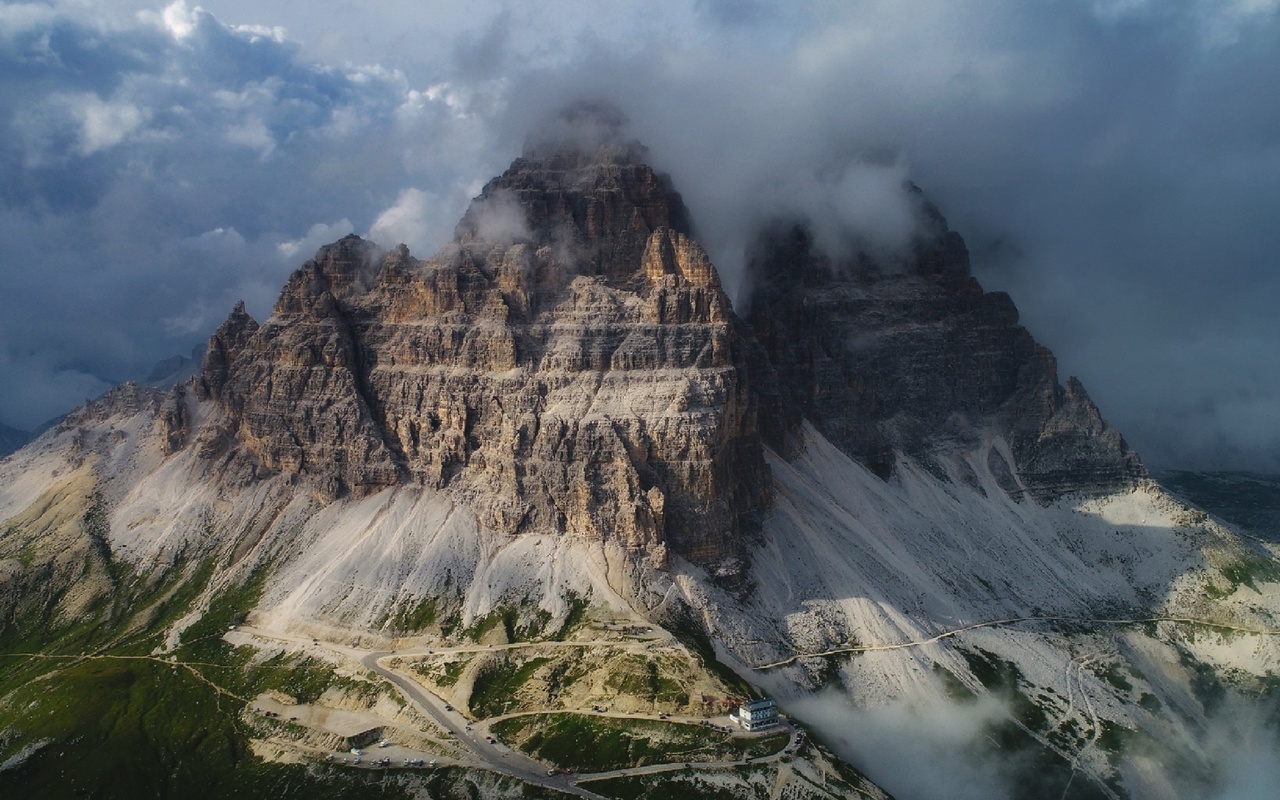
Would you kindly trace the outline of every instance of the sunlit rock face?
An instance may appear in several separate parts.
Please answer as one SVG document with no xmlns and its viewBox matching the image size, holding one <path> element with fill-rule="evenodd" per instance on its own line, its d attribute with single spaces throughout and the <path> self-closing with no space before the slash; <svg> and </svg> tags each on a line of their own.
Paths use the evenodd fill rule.
<svg viewBox="0 0 1280 800">
<path fill-rule="evenodd" d="M 237 309 L 215 336 L 204 365 L 203 387 L 227 412 L 226 433 L 265 470 L 305 474 L 323 496 L 361 495 L 405 480 L 449 489 L 499 532 L 546 531 L 613 539 L 665 561 L 667 548 L 704 564 L 736 555 L 770 497 L 743 334 L 712 264 L 688 232 L 687 211 L 668 181 L 637 160 L 638 148 L 605 143 L 594 151 L 529 152 L 485 188 L 459 224 L 455 241 L 426 262 L 401 247 L 386 253 L 353 235 L 326 247 L 289 279 L 270 319 L 257 329 Z"/>
</svg>

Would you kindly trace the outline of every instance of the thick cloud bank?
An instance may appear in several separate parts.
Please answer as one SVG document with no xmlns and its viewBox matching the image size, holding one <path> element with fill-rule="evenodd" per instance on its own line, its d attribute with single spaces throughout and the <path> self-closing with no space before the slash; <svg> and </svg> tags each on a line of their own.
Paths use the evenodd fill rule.
<svg viewBox="0 0 1280 800">
<path fill-rule="evenodd" d="M 986 694 L 976 698 L 912 703 L 904 699 L 874 708 L 856 708 L 842 692 L 828 691 L 792 702 L 791 709 L 843 757 L 896 797 L 914 800 L 1010 800 L 1035 797 L 1104 797 L 1098 778 L 1041 748 L 1012 722 L 1011 697 Z M 1193 797 L 1208 800 L 1271 800 L 1280 777 L 1280 740 L 1271 699 L 1223 697 L 1200 731 L 1197 742 L 1161 742 L 1174 748 L 1191 747 L 1191 751 L 1171 749 L 1156 757 L 1133 744 L 1119 751 L 1119 770 L 1127 797 Z M 1139 766 L 1155 757 L 1165 774 L 1154 779 Z"/>
<path fill-rule="evenodd" d="M 728 285 L 739 289 L 742 255 L 754 226 L 777 213 L 811 218 L 827 248 L 863 246 L 891 254 L 911 222 L 902 179 L 919 183 L 969 242 L 980 279 L 1015 296 L 1027 326 L 1084 380 L 1103 410 L 1150 462 L 1171 466 L 1280 469 L 1280 272 L 1280 110 L 1271 87 L 1280 71 L 1280 18 L 1277 0 L 1100 0 L 1078 3 L 977 2 L 684 0 L 655 8 L 649 3 L 459 4 L 457 8 L 381 2 L 358 12 L 337 3 L 271 4 L 212 0 L 204 10 L 181 4 L 52 2 L 0 4 L 0 241 L 5 310 L 0 319 L 0 421 L 26 428 L 202 339 L 240 296 L 262 316 L 287 272 L 324 242 L 353 231 L 425 252 L 445 241 L 470 196 L 508 162 L 547 110 L 583 97 L 605 98 L 620 107 L 658 165 L 672 173 Z"/>
<path fill-rule="evenodd" d="M 426 250 L 445 240 L 475 187 L 477 169 L 502 162 L 490 157 L 484 121 L 456 107 L 454 96 L 439 87 L 412 88 L 403 74 L 374 64 L 330 66 L 307 63 L 279 28 L 224 24 L 208 12 L 178 4 L 117 23 L 92 20 L 72 7 L 0 4 L 0 230 L 5 310 L 0 323 L 0 421 L 29 428 L 124 379 L 145 376 L 152 363 L 204 339 L 240 297 L 256 315 L 266 315 L 288 272 L 323 244 L 357 230 Z"/>
</svg>

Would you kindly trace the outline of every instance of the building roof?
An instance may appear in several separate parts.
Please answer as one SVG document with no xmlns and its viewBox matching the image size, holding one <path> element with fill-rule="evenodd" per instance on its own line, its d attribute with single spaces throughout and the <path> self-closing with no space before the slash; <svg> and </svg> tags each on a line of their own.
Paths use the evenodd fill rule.
<svg viewBox="0 0 1280 800">
<path fill-rule="evenodd" d="M 743 703 L 742 707 L 751 711 L 767 709 L 776 707 L 776 702 L 772 699 L 766 698 L 764 699 L 748 701 Z"/>
</svg>

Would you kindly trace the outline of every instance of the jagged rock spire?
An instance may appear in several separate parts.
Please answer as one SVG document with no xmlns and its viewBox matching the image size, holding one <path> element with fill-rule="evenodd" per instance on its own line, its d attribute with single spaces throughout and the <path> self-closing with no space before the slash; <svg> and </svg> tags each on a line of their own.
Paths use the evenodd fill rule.
<svg viewBox="0 0 1280 800">
<path fill-rule="evenodd" d="M 238 300 L 228 316 L 211 337 L 202 361 L 201 376 L 201 386 L 206 396 L 221 397 L 229 373 L 236 359 L 244 350 L 253 334 L 258 330 L 259 325 L 247 312 L 243 300 Z"/>
</svg>

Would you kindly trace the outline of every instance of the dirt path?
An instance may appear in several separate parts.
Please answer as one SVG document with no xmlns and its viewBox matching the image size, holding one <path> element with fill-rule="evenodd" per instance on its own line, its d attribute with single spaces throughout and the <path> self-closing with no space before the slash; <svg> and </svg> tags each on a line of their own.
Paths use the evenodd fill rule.
<svg viewBox="0 0 1280 800">
<path fill-rule="evenodd" d="M 1201 619 L 1180 617 L 1100 618 L 1057 616 L 1026 616 L 1007 618 L 976 623 L 945 631 L 929 638 L 893 644 L 841 647 L 819 652 L 797 654 L 781 660 L 751 667 L 755 671 L 764 671 L 792 664 L 801 659 L 844 654 L 891 651 L 921 647 L 972 630 L 1031 622 L 1062 622 L 1116 625 L 1132 625 L 1165 622 L 1200 625 L 1217 629 L 1263 636 L 1280 636 L 1280 630 L 1272 630 L 1249 628 Z"/>
<path fill-rule="evenodd" d="M 174 668 L 183 668 L 198 680 L 204 683 L 221 696 L 225 696 L 247 704 L 251 702 L 248 698 L 241 697 L 215 683 L 204 676 L 196 667 L 222 667 L 222 665 L 200 662 L 187 662 L 174 659 L 155 656 L 135 656 L 104 654 L 69 654 L 61 655 L 27 652 L 0 654 L 15 657 L 26 657 L 53 660 L 63 660 L 76 662 L 98 660 L 141 661 L 147 661 Z"/>
</svg>

